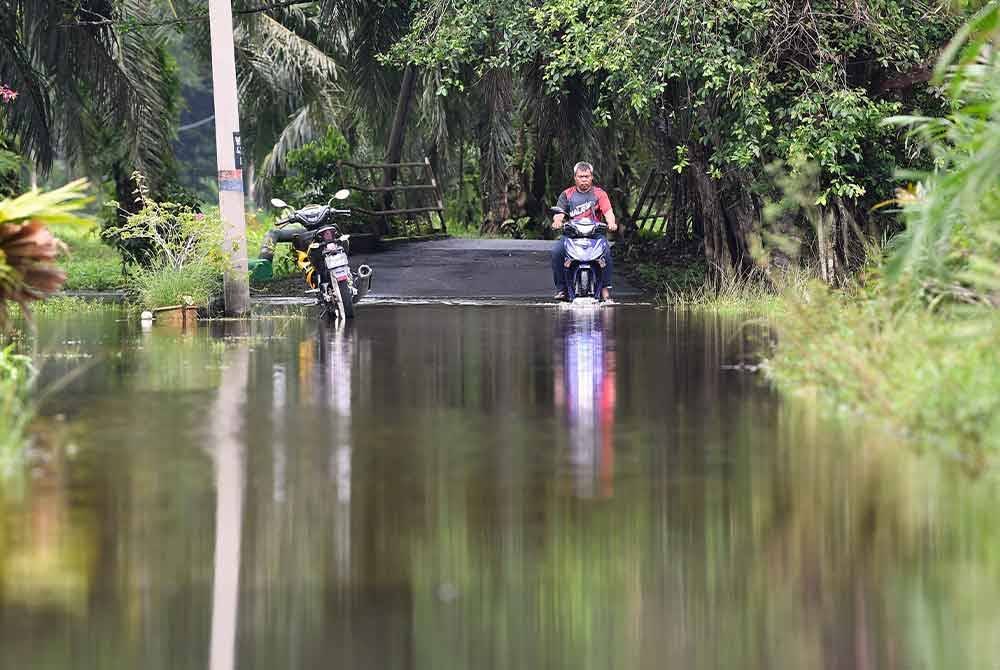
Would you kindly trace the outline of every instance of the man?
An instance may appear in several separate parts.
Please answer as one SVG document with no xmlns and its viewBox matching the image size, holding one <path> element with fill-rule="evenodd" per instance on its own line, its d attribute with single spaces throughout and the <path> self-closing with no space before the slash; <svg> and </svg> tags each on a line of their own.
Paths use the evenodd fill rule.
<svg viewBox="0 0 1000 670">
<path fill-rule="evenodd" d="M 562 228 L 567 215 L 573 220 L 584 218 L 605 222 L 610 232 L 615 232 L 617 228 L 616 219 L 606 192 L 593 184 L 593 166 L 586 162 L 578 162 L 574 167 L 574 177 L 575 185 L 567 189 L 560 195 L 557 205 L 566 214 L 558 213 L 554 216 L 552 228 L 557 230 Z M 566 237 L 562 236 L 551 251 L 551 261 L 554 281 L 557 291 L 554 297 L 558 300 L 565 299 L 566 295 L 564 262 Z M 609 300 L 612 276 L 612 258 L 609 250 L 602 273 L 605 285 L 602 291 L 602 299 Z"/>
</svg>

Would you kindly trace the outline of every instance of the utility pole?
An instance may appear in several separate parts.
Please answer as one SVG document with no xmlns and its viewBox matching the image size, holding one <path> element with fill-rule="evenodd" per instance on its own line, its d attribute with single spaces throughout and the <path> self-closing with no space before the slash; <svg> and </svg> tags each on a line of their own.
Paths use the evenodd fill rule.
<svg viewBox="0 0 1000 670">
<path fill-rule="evenodd" d="M 224 228 L 223 250 L 231 263 L 224 277 L 225 312 L 227 316 L 242 316 L 248 314 L 250 305 L 242 167 L 242 146 L 239 131 L 239 119 L 234 50 L 231 0 L 209 0 L 209 7 L 216 142 L 220 207 Z"/>
</svg>

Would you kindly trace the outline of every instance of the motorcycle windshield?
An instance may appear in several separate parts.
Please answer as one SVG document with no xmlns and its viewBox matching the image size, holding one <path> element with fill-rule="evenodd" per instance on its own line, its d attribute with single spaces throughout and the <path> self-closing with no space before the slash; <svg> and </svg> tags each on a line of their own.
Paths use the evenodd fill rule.
<svg viewBox="0 0 1000 670">
<path fill-rule="evenodd" d="M 582 218 L 571 221 L 577 235 L 582 236 L 590 236 L 594 235 L 597 227 L 597 223 L 591 219 L 587 218 Z"/>
<path fill-rule="evenodd" d="M 329 208 L 327 206 L 311 205 L 297 211 L 298 217 L 307 228 L 315 226 L 323 222 L 327 216 Z"/>
<path fill-rule="evenodd" d="M 578 239 L 568 238 L 565 247 L 567 256 L 573 260 L 584 261 L 595 261 L 604 255 L 606 245 L 603 238 L 592 239 L 590 238 L 580 238 Z"/>
</svg>

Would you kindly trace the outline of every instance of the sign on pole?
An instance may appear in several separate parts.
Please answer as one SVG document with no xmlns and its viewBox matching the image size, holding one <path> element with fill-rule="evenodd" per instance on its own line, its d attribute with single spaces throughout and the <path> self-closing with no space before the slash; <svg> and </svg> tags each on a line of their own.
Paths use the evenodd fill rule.
<svg viewBox="0 0 1000 670">
<path fill-rule="evenodd" d="M 242 166 L 242 146 L 240 141 L 238 103 L 234 51 L 232 10 L 230 0 L 209 0 L 209 8 L 217 158 L 220 210 L 224 224 L 223 251 L 230 260 L 230 265 L 224 277 L 225 313 L 229 316 L 241 316 L 247 314 L 250 306 Z"/>
</svg>

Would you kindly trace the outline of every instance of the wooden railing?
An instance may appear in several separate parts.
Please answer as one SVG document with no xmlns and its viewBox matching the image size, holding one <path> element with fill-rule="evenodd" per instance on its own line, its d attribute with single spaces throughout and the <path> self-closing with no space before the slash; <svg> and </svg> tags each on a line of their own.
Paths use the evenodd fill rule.
<svg viewBox="0 0 1000 670">
<path fill-rule="evenodd" d="M 649 173 L 644 184 L 635 208 L 627 222 L 631 232 L 642 230 L 663 234 L 667 232 L 670 220 L 673 181 L 669 171 L 653 169 Z"/>
<path fill-rule="evenodd" d="M 347 188 L 368 194 L 371 207 L 353 206 L 353 210 L 369 220 L 377 236 L 412 237 L 447 232 L 446 227 L 442 194 L 429 159 L 425 158 L 422 162 L 378 163 L 356 163 L 344 160 L 337 161 Z"/>
</svg>

